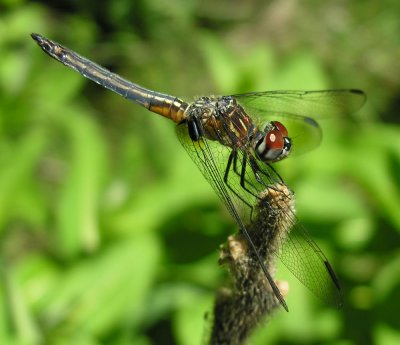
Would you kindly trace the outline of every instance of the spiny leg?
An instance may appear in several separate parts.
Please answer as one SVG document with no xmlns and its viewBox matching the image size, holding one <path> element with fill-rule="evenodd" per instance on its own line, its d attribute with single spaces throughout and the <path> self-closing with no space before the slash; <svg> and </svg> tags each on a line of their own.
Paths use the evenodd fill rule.
<svg viewBox="0 0 400 345">
<path fill-rule="evenodd" d="M 250 158 L 250 164 L 252 168 L 256 178 L 260 183 L 259 179 L 261 179 L 260 175 L 257 173 L 260 173 L 265 176 L 268 180 L 269 181 L 268 186 L 271 186 L 277 183 L 284 183 L 283 179 L 281 177 L 274 167 L 270 164 L 267 164 L 268 169 L 266 170 L 261 168 L 256 161 L 252 155 Z M 266 185 L 265 184 L 265 182 L 263 180 L 262 184 Z M 271 174 L 271 170 L 272 172 L 274 174 Z"/>
<path fill-rule="evenodd" d="M 246 182 L 248 182 L 246 178 L 246 173 L 247 159 L 247 155 L 244 151 L 243 153 L 242 166 L 240 174 L 240 184 L 242 188 L 250 194 L 254 196 L 255 198 L 260 199 L 259 195 L 257 194 L 256 194 L 246 187 Z M 255 187 L 250 183 L 249 183 L 252 188 L 255 189 Z M 259 182 L 257 178 L 256 176 L 256 180 Z"/>
<path fill-rule="evenodd" d="M 252 214 L 253 208 L 253 206 L 248 202 L 240 195 L 234 189 L 229 183 L 229 174 L 232 166 L 232 162 L 236 160 L 237 160 L 237 152 L 236 150 L 232 150 L 229 156 L 224 175 L 224 182 L 231 192 L 250 208 Z M 249 192 L 253 195 L 250 191 L 247 192 Z"/>
<path fill-rule="evenodd" d="M 237 153 L 234 157 L 233 163 L 234 171 L 241 179 L 242 182 L 242 180 L 244 175 L 243 173 L 238 171 L 238 155 Z M 245 180 L 246 184 L 250 186 L 251 188 L 256 189 L 254 185 L 247 179 L 244 176 L 244 182 Z M 242 188 L 244 184 L 244 183 L 242 184 L 241 182 Z M 242 163 L 242 169 L 243 167 L 243 161 Z"/>
</svg>

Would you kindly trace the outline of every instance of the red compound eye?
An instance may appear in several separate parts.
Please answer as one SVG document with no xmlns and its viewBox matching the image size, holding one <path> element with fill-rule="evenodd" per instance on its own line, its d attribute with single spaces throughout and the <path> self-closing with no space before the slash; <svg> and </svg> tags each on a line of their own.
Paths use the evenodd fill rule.
<svg viewBox="0 0 400 345">
<path fill-rule="evenodd" d="M 283 137 L 288 137 L 288 132 L 286 128 L 281 122 L 277 121 L 274 121 L 272 122 L 276 129 L 281 133 Z"/>
<path fill-rule="evenodd" d="M 266 147 L 270 150 L 282 150 L 284 146 L 284 138 L 282 132 L 278 130 L 272 130 L 267 133 L 265 137 L 265 141 Z"/>
</svg>

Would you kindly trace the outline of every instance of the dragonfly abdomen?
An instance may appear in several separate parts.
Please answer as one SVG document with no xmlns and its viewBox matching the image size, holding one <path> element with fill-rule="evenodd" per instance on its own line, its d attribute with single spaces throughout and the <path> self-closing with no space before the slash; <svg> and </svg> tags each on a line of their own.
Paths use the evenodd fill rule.
<svg viewBox="0 0 400 345">
<path fill-rule="evenodd" d="M 71 68 L 87 78 L 116 93 L 127 99 L 132 101 L 148 109 L 153 112 L 168 118 L 177 123 L 181 122 L 184 117 L 184 113 L 189 105 L 176 97 L 150 90 L 129 81 L 103 67 L 54 41 L 48 39 L 38 34 L 33 33 L 31 36 L 48 55 L 60 62 L 66 66 Z"/>
<path fill-rule="evenodd" d="M 180 123 L 186 117 L 185 113 L 189 105 L 185 102 L 176 97 L 171 96 L 158 93 L 154 92 L 154 93 L 149 94 L 149 105 L 147 108 L 151 111 L 155 113 L 170 119 L 176 123 Z"/>
</svg>

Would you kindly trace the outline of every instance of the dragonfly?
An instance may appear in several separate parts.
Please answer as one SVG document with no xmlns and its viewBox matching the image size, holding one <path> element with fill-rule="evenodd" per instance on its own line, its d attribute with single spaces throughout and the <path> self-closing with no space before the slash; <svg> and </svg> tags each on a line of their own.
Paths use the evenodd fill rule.
<svg viewBox="0 0 400 345">
<path fill-rule="evenodd" d="M 255 92 L 225 96 L 203 96 L 192 102 L 187 102 L 177 97 L 147 89 L 129 81 L 71 50 L 39 34 L 34 33 L 30 35 L 48 55 L 87 78 L 139 105 L 176 123 L 176 133 L 180 142 L 222 201 L 237 224 L 250 249 L 260 266 L 276 298 L 285 310 L 289 311 L 287 304 L 250 235 L 248 230 L 254 219 L 253 211 L 261 205 L 267 209 L 270 205 L 261 198 L 265 190 L 284 184 L 283 180 L 273 165 L 293 154 L 309 150 L 319 145 L 321 138 L 321 128 L 315 118 L 330 117 L 353 112 L 361 108 L 366 98 L 363 91 L 355 89 L 346 89 L 311 91 L 277 91 Z M 288 212 L 286 221 L 291 225 L 291 231 L 275 247 L 275 254 L 299 281 L 320 299 L 328 303 L 340 307 L 342 303 L 341 287 L 337 276 L 325 255 L 298 220 L 293 212 Z"/>
</svg>

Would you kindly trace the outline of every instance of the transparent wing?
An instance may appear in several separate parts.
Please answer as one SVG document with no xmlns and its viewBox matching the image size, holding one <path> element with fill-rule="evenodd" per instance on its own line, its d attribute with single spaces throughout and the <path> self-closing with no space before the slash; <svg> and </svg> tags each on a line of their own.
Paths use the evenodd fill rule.
<svg viewBox="0 0 400 345">
<path fill-rule="evenodd" d="M 240 228 L 250 229 L 252 220 L 257 216 L 255 210 L 259 200 L 258 196 L 268 187 L 273 186 L 282 182 L 278 174 L 270 167 L 261 162 L 256 162 L 253 154 L 249 149 L 233 151 L 230 147 L 224 146 L 216 141 L 212 141 L 202 137 L 197 141 L 192 141 L 188 134 L 187 124 L 183 123 L 176 127 L 177 135 L 181 143 L 228 209 Z M 288 236 L 278 237 L 275 254 L 297 278 L 301 282 L 318 297 L 327 303 L 339 306 L 341 302 L 341 296 L 337 279 L 327 259 L 317 245 L 298 222 L 293 212 L 289 212 L 286 216 L 286 221 L 292 225 L 292 230 Z M 241 186 L 241 174 L 245 184 Z M 258 241 L 255 236 L 252 241 Z M 266 253 L 259 253 L 262 257 Z M 227 175 L 228 162 L 230 163 Z M 253 164 L 248 163 L 253 159 Z"/>
<path fill-rule="evenodd" d="M 301 91 L 276 91 L 256 92 L 233 95 L 245 108 L 254 111 L 261 117 L 265 114 L 278 113 L 295 115 L 314 118 L 318 119 L 352 113 L 360 109 L 365 102 L 366 96 L 364 92 L 360 90 L 348 89 L 343 89 L 339 90 Z"/>
<path fill-rule="evenodd" d="M 282 122 L 288 130 L 288 132 L 293 141 L 293 154 L 301 154 L 307 152 L 315 148 L 320 144 L 322 136 L 321 128 L 314 119 L 323 119 L 341 116 L 357 111 L 364 103 L 367 97 L 361 90 L 345 89 L 343 90 L 301 91 L 275 91 L 257 92 L 233 95 L 259 126 L 262 127 L 268 122 L 272 120 L 277 120 Z"/>
</svg>

